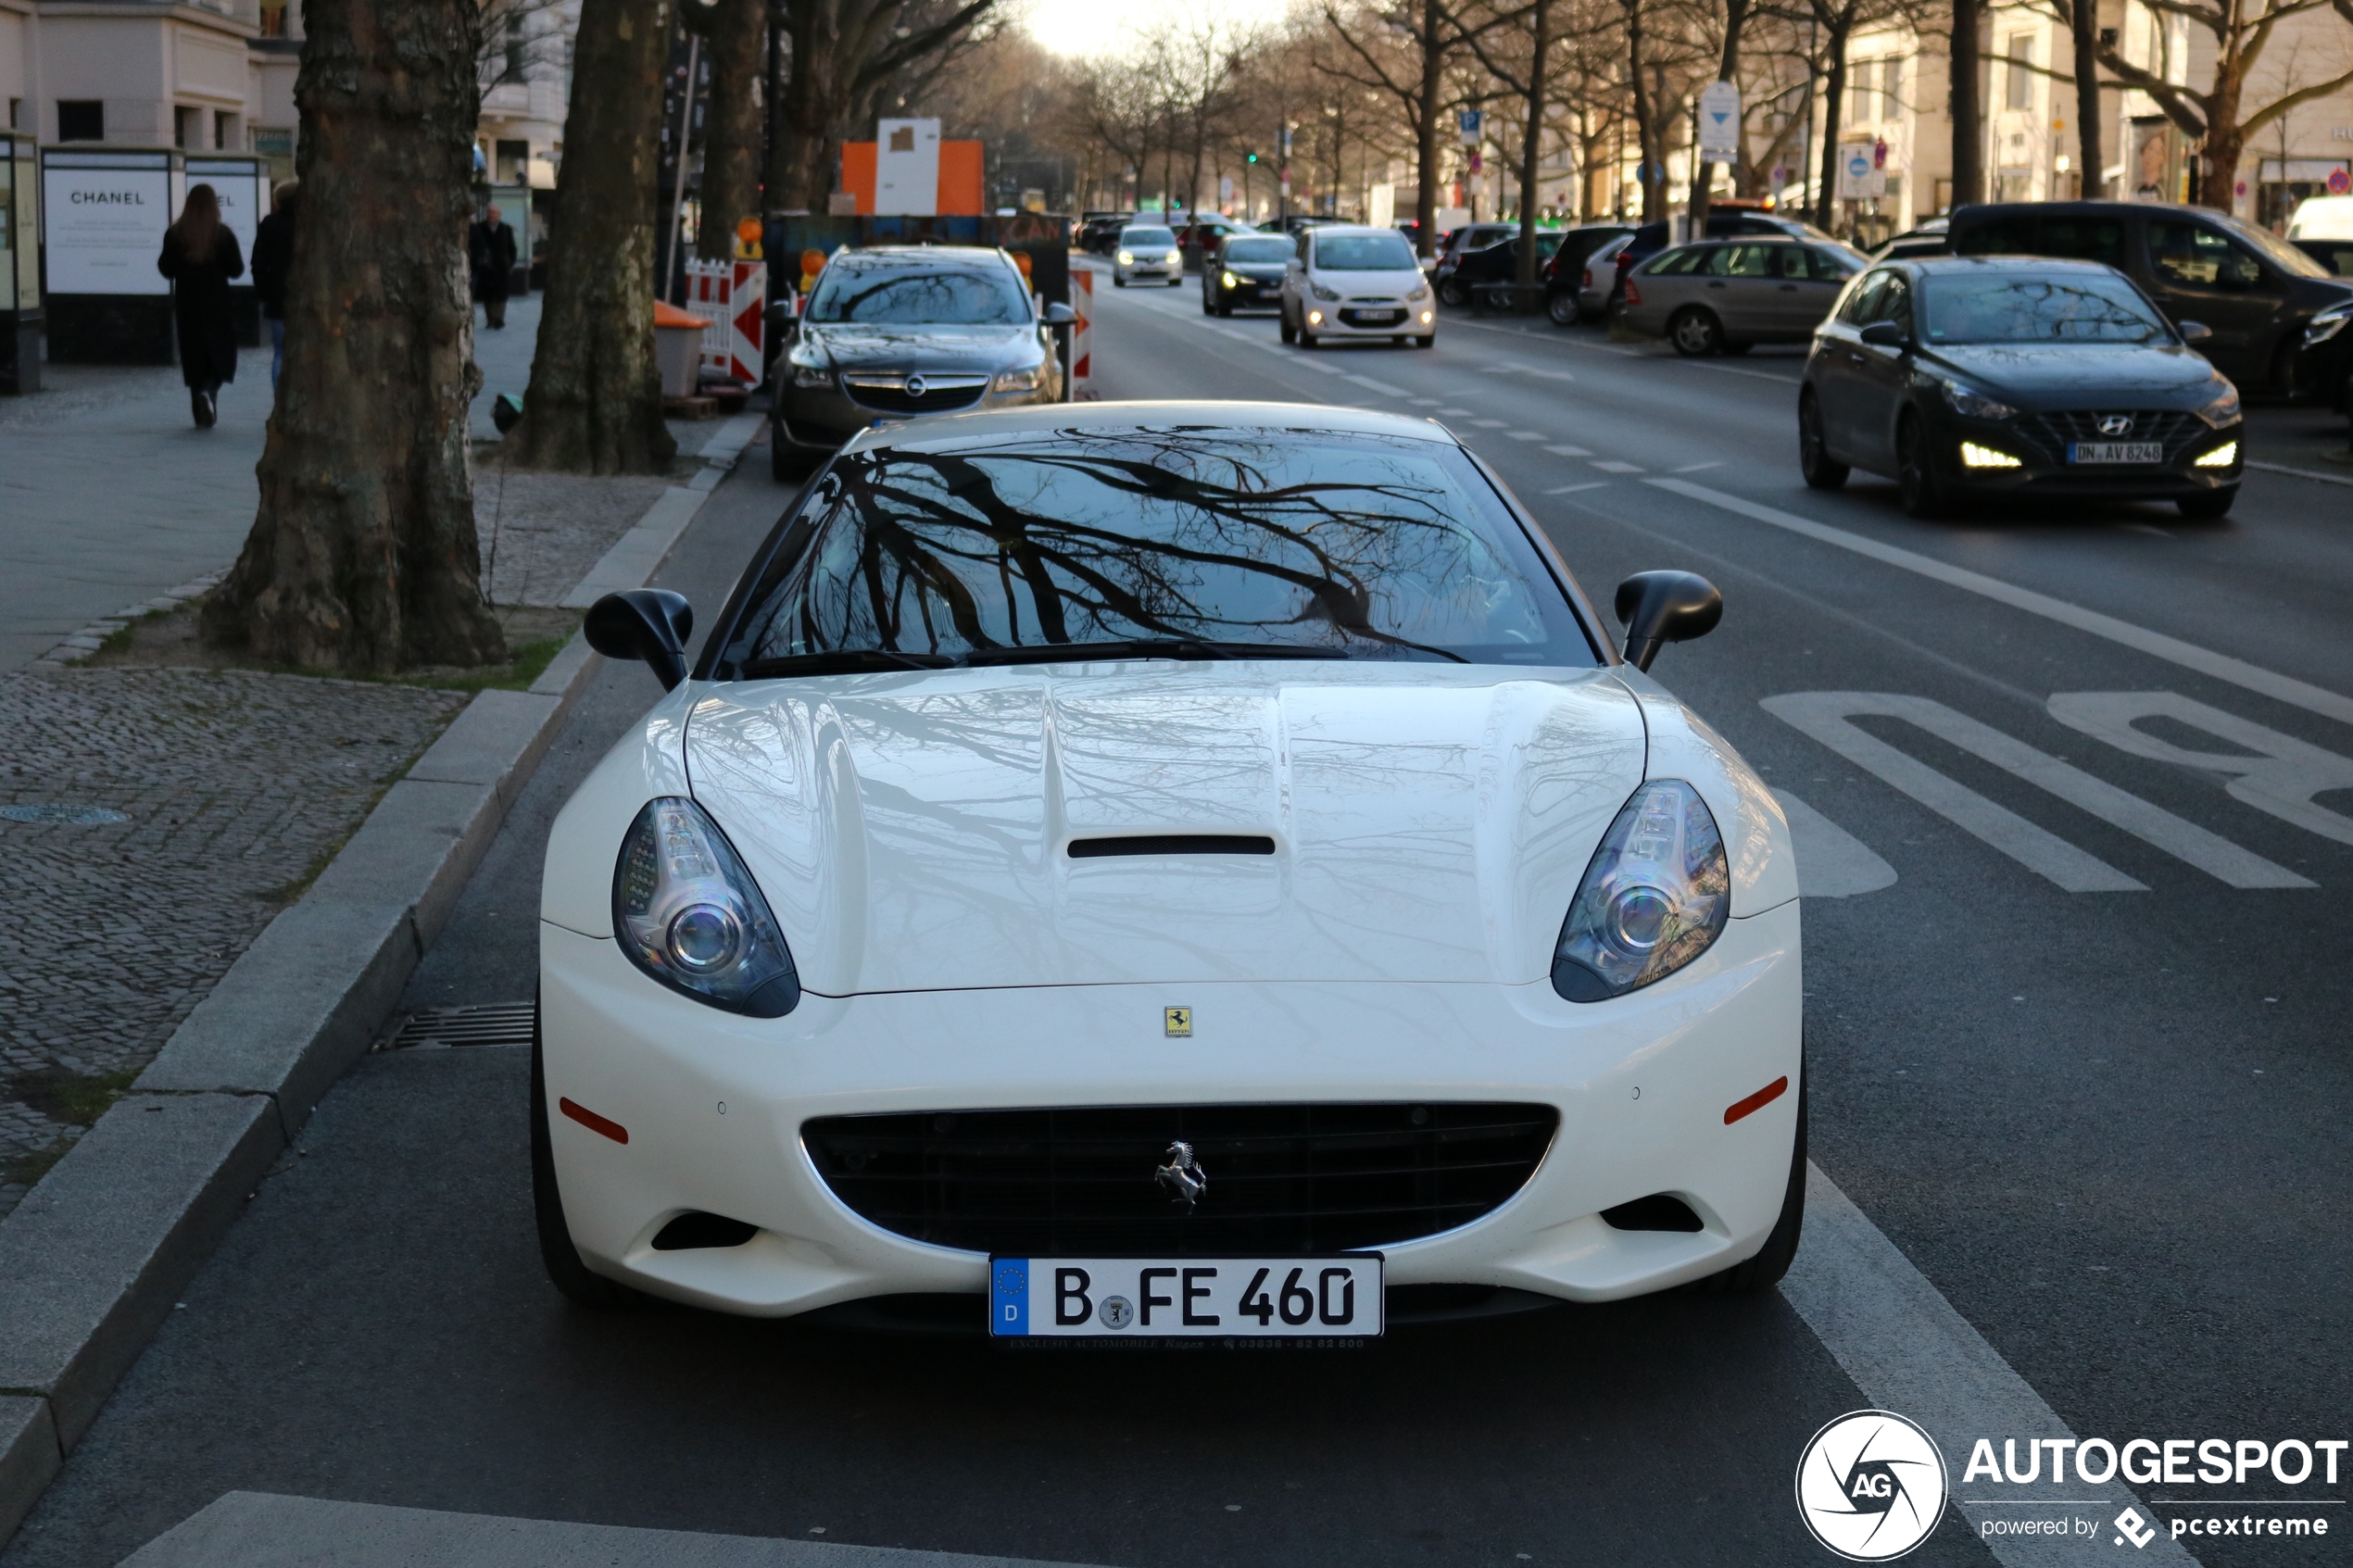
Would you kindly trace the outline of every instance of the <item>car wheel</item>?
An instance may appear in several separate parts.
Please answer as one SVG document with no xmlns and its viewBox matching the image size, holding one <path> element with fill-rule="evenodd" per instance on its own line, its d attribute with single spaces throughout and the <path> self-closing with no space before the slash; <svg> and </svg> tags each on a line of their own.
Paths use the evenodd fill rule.
<svg viewBox="0 0 2353 1568">
<path fill-rule="evenodd" d="M 1230 319 L 1233 313 L 1233 306 L 1227 302 L 1220 301 L 1215 307 L 1215 315 L 1222 319 Z"/>
<path fill-rule="evenodd" d="M 1115 272 L 1113 279 L 1114 286 L 1117 288 L 1124 288 L 1127 286 L 1127 280 Z"/>
<path fill-rule="evenodd" d="M 1899 496 L 1904 512 L 1916 519 L 1928 520 L 1942 515 L 1945 502 L 1932 468 L 1928 439 L 1919 417 L 1906 413 L 1900 427 L 1897 440 Z"/>
<path fill-rule="evenodd" d="M 1181 286 L 1182 281 L 1181 275 L 1169 277 L 1168 281 L 1169 286 L 1174 287 Z"/>
<path fill-rule="evenodd" d="M 2178 498 L 2175 504 L 2182 516 L 2193 521 L 2216 521 L 2227 515 L 2235 501 L 2237 486 L 2229 487 Z"/>
<path fill-rule="evenodd" d="M 1317 337 L 1302 326 L 1298 332 L 1297 338 L 1298 345 L 1304 350 L 1314 350 L 1317 345 Z"/>
<path fill-rule="evenodd" d="M 1279 335 L 1282 343 L 1288 345 L 1295 343 L 1297 338 L 1297 332 L 1287 312 L 1281 315 L 1279 325 Z"/>
<path fill-rule="evenodd" d="M 1711 357 L 1719 353 L 1724 345 L 1720 323 L 1712 312 L 1701 307 L 1688 307 L 1677 313 L 1667 325 L 1667 336 L 1679 354 L 1692 358 Z"/>
<path fill-rule="evenodd" d="M 1809 1110 L 1806 1075 L 1801 1060 L 1797 1095 L 1796 1122 L 1791 1164 L 1780 1213 L 1761 1249 L 1749 1259 L 1700 1282 L 1702 1287 L 1716 1294 L 1755 1295 L 1770 1289 L 1783 1278 L 1794 1258 L 1801 1236 L 1806 1198 Z"/>
<path fill-rule="evenodd" d="M 591 1272 L 581 1260 L 565 1221 L 553 1158 L 537 1002 L 535 997 L 531 1070 L 530 1136 L 535 1219 L 544 1266 L 554 1288 L 575 1305 L 600 1311 L 631 1309 L 650 1303 L 649 1297 Z"/>
<path fill-rule="evenodd" d="M 1420 349 L 1434 349 L 1436 338 L 1434 332 L 1415 340 L 1415 346 Z"/>
<path fill-rule="evenodd" d="M 1801 393 L 1798 415 L 1801 471 L 1808 487 L 1824 490 L 1837 490 L 1848 481 L 1851 470 L 1848 465 L 1836 461 L 1829 453 L 1818 401 L 1810 388 Z"/>
<path fill-rule="evenodd" d="M 1202 311 L 1204 316 L 1215 314 L 1215 307 L 1209 294 L 1205 290 L 1201 296 Z"/>
<path fill-rule="evenodd" d="M 1467 293 L 1457 281 L 1450 277 L 1439 285 L 1438 293 L 1441 302 L 1452 307 L 1460 308 L 1468 303 Z"/>
<path fill-rule="evenodd" d="M 1574 325 L 1580 318 L 1574 295 L 1564 291 L 1547 295 L 1546 310 L 1548 317 L 1554 325 L 1565 328 Z"/>
</svg>

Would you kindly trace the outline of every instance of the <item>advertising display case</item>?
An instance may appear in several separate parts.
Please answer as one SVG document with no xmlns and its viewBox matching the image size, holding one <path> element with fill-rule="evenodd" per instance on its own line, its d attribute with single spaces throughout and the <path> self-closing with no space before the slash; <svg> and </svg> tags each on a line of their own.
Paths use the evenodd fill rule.
<svg viewBox="0 0 2353 1568">
<path fill-rule="evenodd" d="M 43 316 L 40 271 L 40 218 L 36 145 L 30 133 L 0 130 L 0 395 L 26 395 L 39 390 Z"/>
<path fill-rule="evenodd" d="M 172 150 L 105 150 L 51 146 L 41 151 L 45 314 L 49 358 L 54 362 L 170 365 L 175 359 L 170 282 L 156 268 L 164 234 L 181 207 L 186 184 L 182 154 Z"/>
<path fill-rule="evenodd" d="M 241 346 L 255 347 L 262 343 L 261 309 L 250 270 L 259 221 L 270 210 L 271 172 L 269 159 L 259 155 L 208 153 L 187 155 L 184 164 L 184 185 L 206 183 L 215 188 L 223 222 L 235 235 L 247 266 L 246 275 L 233 284 L 230 293 L 236 340 Z"/>
</svg>

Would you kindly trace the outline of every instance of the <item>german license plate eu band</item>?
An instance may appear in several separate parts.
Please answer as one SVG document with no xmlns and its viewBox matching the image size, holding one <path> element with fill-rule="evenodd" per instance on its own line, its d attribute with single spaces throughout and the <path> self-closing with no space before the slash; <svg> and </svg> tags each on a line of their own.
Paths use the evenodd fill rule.
<svg viewBox="0 0 2353 1568">
<path fill-rule="evenodd" d="M 2127 464 L 2154 465 L 2163 462 L 2164 450 L 2161 443 L 2108 442 L 2105 443 L 2073 443 L 2069 446 L 2069 461 L 2073 464 Z"/>
<path fill-rule="evenodd" d="M 1378 1336 L 1383 1326 L 1382 1258 L 1378 1254 L 1340 1254 L 1309 1258 L 1063 1259 L 996 1257 L 991 1260 L 990 1331 L 997 1337 L 1216 1337 L 1290 1338 Z"/>
</svg>

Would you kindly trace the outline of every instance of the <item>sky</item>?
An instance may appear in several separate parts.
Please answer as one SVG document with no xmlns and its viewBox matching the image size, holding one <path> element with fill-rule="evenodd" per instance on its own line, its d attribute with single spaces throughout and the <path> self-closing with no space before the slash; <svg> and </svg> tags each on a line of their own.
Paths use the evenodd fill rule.
<svg viewBox="0 0 2353 1568">
<path fill-rule="evenodd" d="M 1015 9 L 1032 36 L 1054 52 L 1076 57 L 1125 52 L 1139 34 L 1160 22 L 1181 19 L 1188 12 L 1202 8 L 1239 19 L 1265 19 L 1280 15 L 1280 4 L 1249 3 L 1245 0 L 1021 0 Z"/>
</svg>

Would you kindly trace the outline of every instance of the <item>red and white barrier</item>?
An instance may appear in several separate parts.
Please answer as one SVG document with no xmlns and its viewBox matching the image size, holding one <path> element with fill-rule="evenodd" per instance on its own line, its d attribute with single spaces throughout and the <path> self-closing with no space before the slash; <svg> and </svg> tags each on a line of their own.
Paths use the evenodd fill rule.
<svg viewBox="0 0 2353 1568">
<path fill-rule="evenodd" d="M 767 265 L 764 260 L 690 261 L 686 264 L 688 307 L 710 320 L 704 333 L 700 365 L 702 380 L 737 383 L 747 390 L 757 387 L 763 380 L 763 345 Z"/>
<path fill-rule="evenodd" d="M 1073 267 L 1069 276 L 1071 301 L 1076 320 L 1072 331 L 1069 399 L 1074 401 L 1095 400 L 1100 395 L 1091 387 L 1091 320 L 1093 312 L 1093 271 L 1088 269 Z"/>
</svg>

